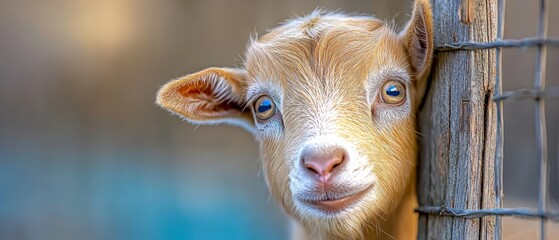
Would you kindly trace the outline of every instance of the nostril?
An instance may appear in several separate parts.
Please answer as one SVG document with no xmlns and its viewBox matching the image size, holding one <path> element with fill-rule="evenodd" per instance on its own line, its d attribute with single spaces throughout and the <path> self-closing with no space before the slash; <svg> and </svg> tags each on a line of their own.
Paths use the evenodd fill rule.
<svg viewBox="0 0 559 240">
<path fill-rule="evenodd" d="M 342 157 L 336 157 L 332 159 L 331 167 L 330 165 L 328 168 L 328 172 L 330 172 L 334 170 L 336 168 L 343 163 L 345 156 L 340 156 Z"/>
<path fill-rule="evenodd" d="M 315 165 L 311 162 L 305 161 L 303 158 L 303 161 L 305 168 L 317 174 L 322 174 L 319 172 L 321 172 L 318 166 Z"/>
<path fill-rule="evenodd" d="M 344 160 L 345 156 L 341 158 L 340 161 L 334 162 L 333 167 L 332 165 L 332 169 L 334 169 L 340 165 Z"/>
</svg>

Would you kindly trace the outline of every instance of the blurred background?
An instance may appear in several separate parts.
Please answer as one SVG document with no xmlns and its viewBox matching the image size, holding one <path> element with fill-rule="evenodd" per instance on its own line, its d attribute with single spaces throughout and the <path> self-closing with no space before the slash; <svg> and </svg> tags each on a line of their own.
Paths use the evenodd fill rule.
<svg viewBox="0 0 559 240">
<path fill-rule="evenodd" d="M 153 105 L 158 86 L 171 79 L 212 66 L 238 66 L 249 35 L 255 32 L 262 34 L 287 18 L 308 13 L 317 7 L 350 12 L 373 14 L 382 19 L 392 19 L 401 26 L 408 18 L 411 0 L 352 0 L 348 1 L 318 0 L 259 1 L 195 0 L 188 1 L 168 0 L 151 1 L 145 0 L 54 0 L 48 1 L 32 0 L 14 1 L 0 0 L 0 239 L 235 239 L 287 239 L 288 222 L 268 193 L 261 174 L 256 143 L 250 134 L 232 126 L 193 127 Z M 528 100 L 505 104 L 505 205 L 535 207 L 539 174 L 534 139 L 534 103 Z M 504 89 L 509 90 L 533 86 L 535 48 L 504 50 Z M 536 36 L 537 4 L 520 0 L 507 0 L 505 38 L 520 38 Z M 559 181 L 558 177 L 559 103 L 548 100 L 547 111 L 549 158 L 552 162 L 550 185 L 552 192 L 551 206 L 558 210 Z M 547 82 L 549 86 L 559 86 L 559 48 L 548 48 Z M 510 239 L 527 239 L 537 233 L 537 221 L 525 220 L 520 230 L 507 223 L 504 230 Z M 549 37 L 559 37 L 559 1 L 550 1 Z"/>
</svg>

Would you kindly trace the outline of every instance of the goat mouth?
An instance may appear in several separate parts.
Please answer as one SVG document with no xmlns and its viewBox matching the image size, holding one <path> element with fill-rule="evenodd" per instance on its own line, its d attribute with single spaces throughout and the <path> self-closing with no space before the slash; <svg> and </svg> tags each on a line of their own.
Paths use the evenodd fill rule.
<svg viewBox="0 0 559 240">
<path fill-rule="evenodd" d="M 360 200 L 368 191 L 372 189 L 372 185 L 362 190 L 355 193 L 345 195 L 337 197 L 329 197 L 317 199 L 302 199 L 301 202 L 313 208 L 328 212 L 337 212 L 347 208 Z"/>
</svg>

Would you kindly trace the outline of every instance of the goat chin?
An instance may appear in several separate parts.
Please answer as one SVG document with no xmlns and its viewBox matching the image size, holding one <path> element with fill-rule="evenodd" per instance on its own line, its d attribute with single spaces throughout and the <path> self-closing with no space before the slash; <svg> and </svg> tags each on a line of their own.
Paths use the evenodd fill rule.
<svg viewBox="0 0 559 240">
<path fill-rule="evenodd" d="M 369 216 L 367 215 L 372 213 L 367 204 L 353 206 L 346 210 L 330 214 L 318 213 L 310 213 L 302 219 L 298 220 L 291 219 L 292 239 L 378 239 L 414 239 L 417 235 L 417 217 L 414 211 L 417 205 L 415 186 L 412 179 L 416 177 L 411 175 L 409 184 L 401 199 L 396 208 L 384 209 L 380 209 L 381 212 Z"/>
</svg>

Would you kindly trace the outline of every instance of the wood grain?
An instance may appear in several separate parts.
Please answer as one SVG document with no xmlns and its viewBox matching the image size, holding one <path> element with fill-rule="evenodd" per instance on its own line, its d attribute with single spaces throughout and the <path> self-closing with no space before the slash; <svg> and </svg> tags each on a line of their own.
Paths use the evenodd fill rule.
<svg viewBox="0 0 559 240">
<path fill-rule="evenodd" d="M 494 48 L 485 50 L 438 52 L 433 65 L 430 90 L 425 104 L 419 118 L 421 150 L 420 156 L 418 193 L 420 205 L 431 206 L 444 206 L 467 209 L 494 208 L 495 204 L 494 173 L 495 129 L 495 105 L 491 99 L 495 83 L 496 65 Z M 496 40 L 497 27 L 497 0 L 475 1 L 468 1 L 473 7 L 475 15 L 467 25 L 462 22 L 459 12 L 461 5 L 461 1 L 432 0 L 435 29 L 435 45 L 466 41 L 487 42 Z M 494 239 L 495 216 L 473 219 L 427 215 L 420 215 L 418 239 Z"/>
</svg>

